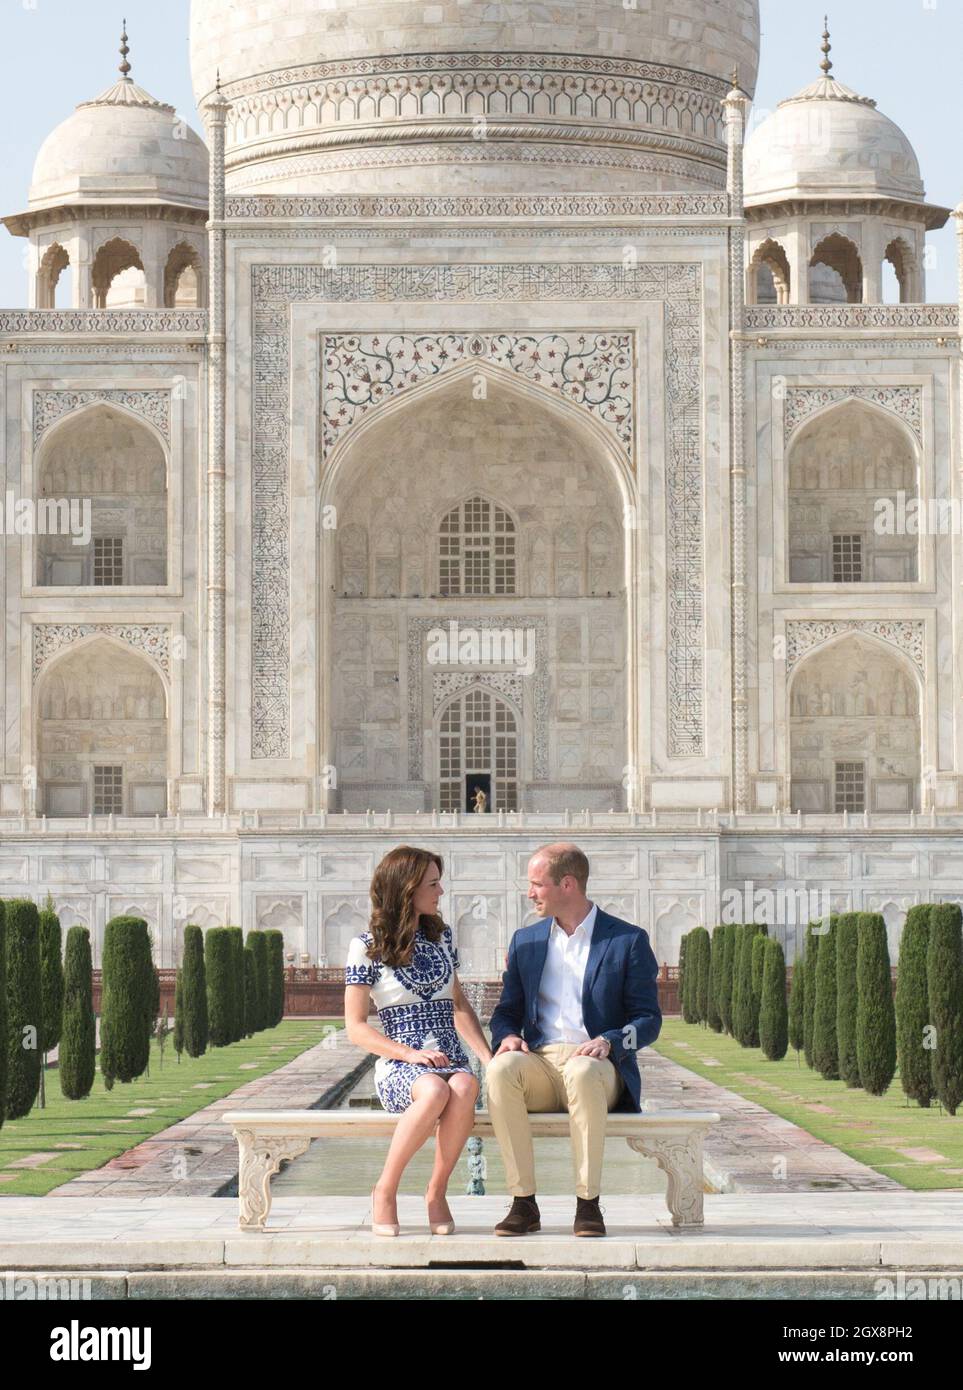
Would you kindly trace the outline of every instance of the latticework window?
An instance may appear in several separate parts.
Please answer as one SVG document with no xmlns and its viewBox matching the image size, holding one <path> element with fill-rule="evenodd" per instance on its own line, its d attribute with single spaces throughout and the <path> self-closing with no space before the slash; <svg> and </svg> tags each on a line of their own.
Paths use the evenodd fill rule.
<svg viewBox="0 0 963 1390">
<path fill-rule="evenodd" d="M 439 590 L 442 595 L 504 595 L 516 593 L 516 527 L 507 512 L 484 498 L 474 496 L 446 515 L 441 524 L 440 539 Z"/>
<path fill-rule="evenodd" d="M 94 774 L 94 814 L 122 814 L 123 780 L 122 767 L 118 765 L 95 765 L 93 770 Z"/>
<path fill-rule="evenodd" d="M 862 812 L 866 809 L 865 790 L 865 765 L 861 762 L 845 762 L 835 763 L 835 812 Z"/>
<path fill-rule="evenodd" d="M 93 558 L 93 582 L 95 586 L 123 585 L 123 539 L 119 537 L 95 537 L 93 544 L 94 549 Z"/>
<path fill-rule="evenodd" d="M 837 583 L 860 583 L 863 578 L 863 559 L 862 538 L 861 534 L 834 534 L 833 539 L 833 580 Z"/>
</svg>

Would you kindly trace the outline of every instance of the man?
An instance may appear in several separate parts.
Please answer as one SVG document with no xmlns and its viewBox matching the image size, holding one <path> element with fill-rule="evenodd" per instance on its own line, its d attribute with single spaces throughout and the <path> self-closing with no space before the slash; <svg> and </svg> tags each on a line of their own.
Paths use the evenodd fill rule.
<svg viewBox="0 0 963 1390">
<path fill-rule="evenodd" d="M 523 1235 L 540 1229 L 529 1112 L 569 1112 L 578 1201 L 573 1234 L 604 1237 L 606 1231 L 598 1203 L 607 1113 L 611 1110 L 640 1111 L 641 1083 L 635 1052 L 658 1038 L 662 1019 L 658 1002 L 657 965 L 645 931 L 599 909 L 586 895 L 590 864 L 582 851 L 572 843 L 556 843 L 538 850 L 528 864 L 529 898 L 544 917 L 513 934 L 500 999 L 491 1019 L 493 1058 L 486 1071 L 488 1106 L 514 1200 L 508 1215 L 495 1229 L 496 1235 Z"/>
</svg>

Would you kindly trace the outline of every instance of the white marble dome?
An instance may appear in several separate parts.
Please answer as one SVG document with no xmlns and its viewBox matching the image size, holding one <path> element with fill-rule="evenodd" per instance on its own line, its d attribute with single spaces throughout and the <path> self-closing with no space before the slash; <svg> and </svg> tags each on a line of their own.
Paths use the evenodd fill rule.
<svg viewBox="0 0 963 1390">
<path fill-rule="evenodd" d="M 756 206 L 798 199 L 884 198 L 923 203 L 925 195 L 918 159 L 908 138 L 897 125 L 877 109 L 875 101 L 860 96 L 827 74 L 796 96 L 784 102 L 752 132 L 745 150 L 745 192 L 747 205 Z"/>
<path fill-rule="evenodd" d="M 204 209 L 208 201 L 208 152 L 203 140 L 178 117 L 173 107 L 157 100 L 126 76 L 94 100 L 83 103 L 47 137 L 36 158 L 29 194 L 29 209 L 97 202 L 110 203 L 164 202 Z"/>
<path fill-rule="evenodd" d="M 191 0 L 191 44 L 194 85 L 199 103 L 212 93 L 219 71 L 223 93 L 234 105 L 228 128 L 228 191 L 300 192 L 371 191 L 451 192 L 719 188 L 724 184 L 724 135 L 720 106 L 736 66 L 744 89 L 754 90 L 759 50 L 758 0 L 511 0 L 222 0 Z"/>
</svg>

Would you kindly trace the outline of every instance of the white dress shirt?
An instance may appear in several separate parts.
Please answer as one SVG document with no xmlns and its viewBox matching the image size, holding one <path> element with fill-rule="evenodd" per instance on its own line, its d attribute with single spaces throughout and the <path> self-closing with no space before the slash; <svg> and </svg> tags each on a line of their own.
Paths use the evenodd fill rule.
<svg viewBox="0 0 963 1390">
<path fill-rule="evenodd" d="M 537 997 L 537 1016 L 544 1043 L 580 1043 L 591 1040 L 582 1018 L 582 990 L 598 905 L 593 904 L 588 914 L 569 936 L 553 917 L 549 937 L 548 950 Z"/>
</svg>

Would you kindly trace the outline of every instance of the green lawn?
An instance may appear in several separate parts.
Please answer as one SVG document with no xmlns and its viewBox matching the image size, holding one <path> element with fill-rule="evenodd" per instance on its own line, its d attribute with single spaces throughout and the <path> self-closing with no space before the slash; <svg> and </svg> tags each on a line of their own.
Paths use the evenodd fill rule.
<svg viewBox="0 0 963 1390">
<path fill-rule="evenodd" d="M 287 1019 L 277 1026 L 226 1047 L 212 1049 L 196 1060 L 183 1053 L 179 1063 L 169 1034 L 161 1067 L 159 1045 L 153 1041 L 149 1073 L 126 1085 L 117 1081 L 108 1093 L 98 1066 L 90 1096 L 78 1102 L 62 1097 L 56 1066 L 47 1068 L 45 1109 L 35 1108 L 24 1118 L 0 1126 L 0 1196 L 41 1196 L 80 1173 L 101 1166 L 110 1159 L 249 1082 L 279 1068 L 322 1040 L 326 1029 L 343 1026 L 341 1020 Z M 50 1154 L 38 1167 L 14 1167 L 18 1160 Z"/>
<path fill-rule="evenodd" d="M 759 1049 L 745 1049 L 731 1038 L 675 1018 L 665 1020 L 655 1052 L 793 1122 L 820 1139 L 912 1190 L 963 1188 L 963 1109 L 953 1119 L 935 1101 L 928 1110 L 905 1098 L 897 1075 L 885 1096 L 875 1097 L 837 1081 L 826 1081 L 792 1050 L 781 1062 L 769 1062 Z"/>
</svg>

